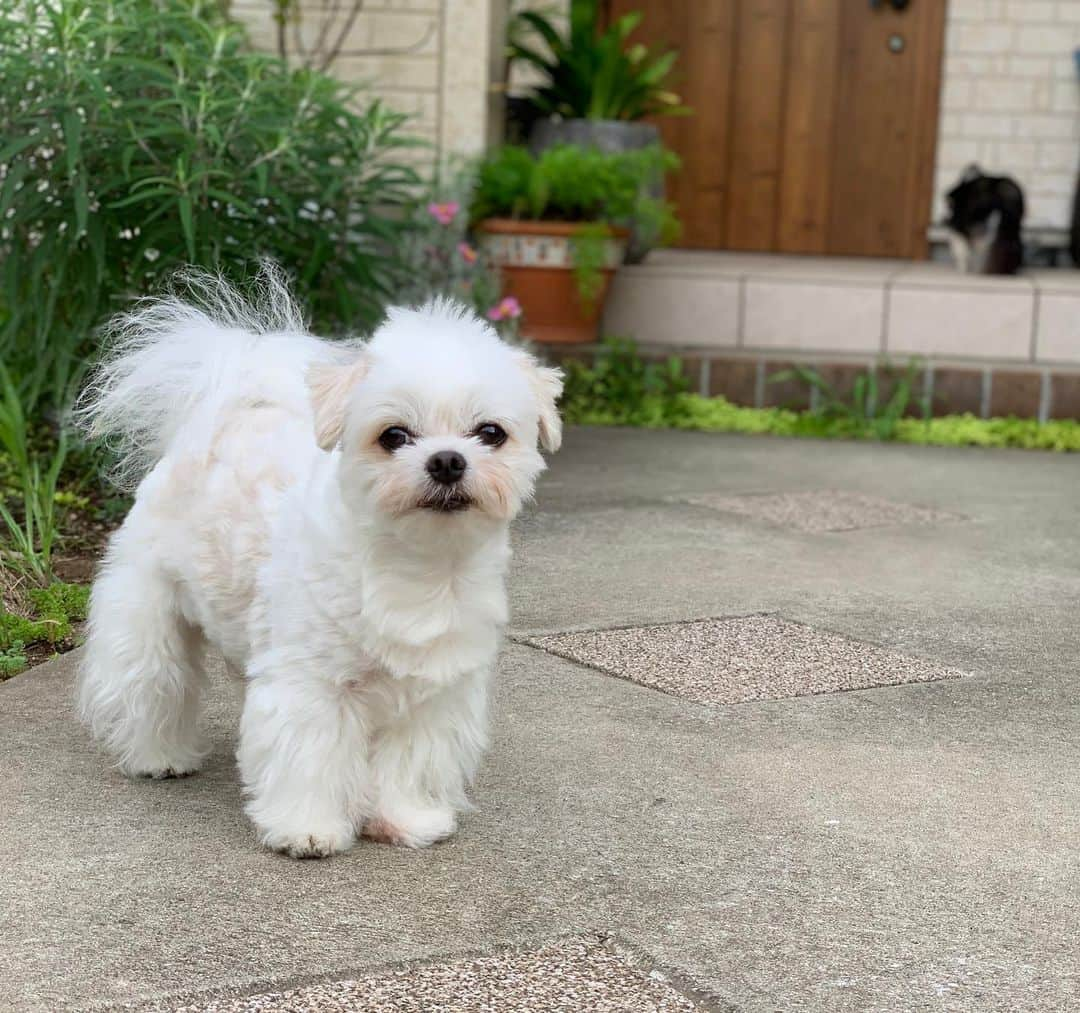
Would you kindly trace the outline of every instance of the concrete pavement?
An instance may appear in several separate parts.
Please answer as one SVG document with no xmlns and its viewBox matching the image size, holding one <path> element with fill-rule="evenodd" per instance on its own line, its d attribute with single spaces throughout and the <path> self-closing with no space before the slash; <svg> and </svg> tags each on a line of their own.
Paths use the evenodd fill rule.
<svg viewBox="0 0 1080 1013">
<path fill-rule="evenodd" d="M 1080 458 L 1042 454 L 789 441 L 685 433 L 573 430 L 518 530 L 512 593 L 516 637 L 762 612 L 968 673 L 968 678 L 726 706 L 695 703 L 607 675 L 518 642 L 507 644 L 495 697 L 494 745 L 475 794 L 477 809 L 453 841 L 418 854 L 367 844 L 326 863 L 299 863 L 259 851 L 242 814 L 232 755 L 237 704 L 221 681 L 209 716 L 215 750 L 204 773 L 181 782 L 130 782 L 110 770 L 71 718 L 71 655 L 0 685 L 0 855 L 0 1009 L 45 1010 L 151 1003 L 166 1009 L 197 998 L 355 976 L 395 965 L 608 934 L 665 974 L 704 1008 L 749 1010 L 1063 1010 L 1080 1004 L 1080 636 Z M 698 496 L 841 490 L 947 513 L 940 523 L 886 525 L 839 532 L 808 532 L 686 501 Z"/>
</svg>

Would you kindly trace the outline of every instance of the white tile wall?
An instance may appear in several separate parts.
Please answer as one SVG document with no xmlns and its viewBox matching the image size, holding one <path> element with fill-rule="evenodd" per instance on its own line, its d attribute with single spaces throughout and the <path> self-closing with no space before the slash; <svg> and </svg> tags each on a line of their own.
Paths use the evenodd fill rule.
<svg viewBox="0 0 1080 1013">
<path fill-rule="evenodd" d="M 887 327 L 886 352 L 893 356 L 932 356 L 1027 360 L 1030 356 L 1035 295 L 1033 287 L 1022 287 L 985 291 L 950 286 L 938 288 L 907 286 L 897 282 L 890 291 Z"/>
<path fill-rule="evenodd" d="M 969 164 L 977 161 L 986 172 L 1014 175 L 1027 192 L 1029 224 L 1065 227 L 1069 221 L 1080 156 L 1080 80 L 1071 53 L 1080 46 L 1080 0 L 949 0 L 941 114 L 935 184 L 935 221 L 944 214 L 943 196 Z"/>
<path fill-rule="evenodd" d="M 735 277 L 727 278 L 689 272 L 658 275 L 647 267 L 624 267 L 618 272 L 608 301 L 604 322 L 605 333 L 657 344 L 689 345 L 705 347 L 733 347 L 738 343 L 740 308 L 740 280 Z"/>
<path fill-rule="evenodd" d="M 1033 366 L 1080 365 L 1080 272 L 1042 269 L 1014 278 L 967 276 L 942 263 L 839 259 L 669 250 L 656 252 L 646 264 L 619 270 L 605 312 L 604 333 L 634 338 L 646 346 L 667 345 L 698 351 L 736 347 L 742 352 L 873 356 L 883 354 L 903 362 L 909 356 L 1003 364 L 1010 362 Z"/>
<path fill-rule="evenodd" d="M 804 349 L 874 353 L 880 351 L 883 330 L 884 288 L 881 284 L 857 284 L 818 279 L 801 282 L 786 279 L 780 280 L 747 278 L 744 290 L 744 310 L 742 342 L 746 347 Z"/>
</svg>

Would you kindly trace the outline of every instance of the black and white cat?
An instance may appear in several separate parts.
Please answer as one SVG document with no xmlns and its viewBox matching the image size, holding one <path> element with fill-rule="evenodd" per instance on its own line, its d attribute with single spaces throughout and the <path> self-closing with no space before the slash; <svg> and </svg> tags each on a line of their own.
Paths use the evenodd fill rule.
<svg viewBox="0 0 1080 1013">
<path fill-rule="evenodd" d="M 1010 177 L 985 175 L 976 164 L 967 169 L 959 182 L 947 195 L 949 214 L 945 224 L 949 231 L 950 246 L 957 266 L 964 273 L 992 275 L 1012 275 L 1019 272 L 1023 259 L 1021 227 L 1024 214 L 1024 195 L 1018 183 Z"/>
</svg>

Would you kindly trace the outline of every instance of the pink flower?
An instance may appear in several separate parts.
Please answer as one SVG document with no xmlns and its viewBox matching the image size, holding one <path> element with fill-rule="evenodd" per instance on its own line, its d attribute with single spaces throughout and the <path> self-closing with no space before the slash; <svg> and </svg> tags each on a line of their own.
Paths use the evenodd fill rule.
<svg viewBox="0 0 1080 1013">
<path fill-rule="evenodd" d="M 478 258 L 477 251 L 471 247 L 468 243 L 460 242 L 457 248 L 460 255 L 465 262 L 470 265 L 475 264 Z"/>
<path fill-rule="evenodd" d="M 460 209 L 460 203 L 453 201 L 448 202 L 432 202 L 426 207 L 429 213 L 440 225 L 447 226 L 452 224 Z"/>
<path fill-rule="evenodd" d="M 516 298 L 509 296 L 504 298 L 497 304 L 490 309 L 487 314 L 488 319 L 494 321 L 498 321 L 506 319 L 515 319 L 521 316 L 522 312 L 522 308 Z"/>
</svg>

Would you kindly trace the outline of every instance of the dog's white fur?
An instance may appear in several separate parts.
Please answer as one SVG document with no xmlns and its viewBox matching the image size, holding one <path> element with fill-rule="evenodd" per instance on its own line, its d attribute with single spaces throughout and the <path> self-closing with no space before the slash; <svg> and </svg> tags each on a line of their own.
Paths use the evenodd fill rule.
<svg viewBox="0 0 1080 1013">
<path fill-rule="evenodd" d="M 112 541 L 94 589 L 78 703 L 84 720 L 130 775 L 169 777 L 197 771 L 208 749 L 199 727 L 203 647 L 210 642 L 247 681 L 237 758 L 251 816 L 266 846 L 303 858 L 347 850 L 359 833 L 406 846 L 423 846 L 451 834 L 486 742 L 486 688 L 507 614 L 504 579 L 509 556 L 508 528 L 544 466 L 536 445 L 558 449 L 560 374 L 501 342 L 491 328 L 459 305 L 439 300 L 419 310 L 393 310 L 368 343 L 332 344 L 308 335 L 283 283 L 269 270 L 250 305 L 224 283 L 204 275 L 188 278 L 188 296 L 145 301 L 113 325 L 115 348 L 84 394 L 76 414 L 89 431 L 121 442 L 121 478 L 139 481 L 133 509 Z M 464 511 L 441 512 L 422 505 L 441 495 L 424 468 L 431 453 L 456 450 L 468 461 L 462 488 L 473 504 Z M 393 424 L 407 428 L 416 441 L 390 454 L 377 437 Z M 472 435 L 486 421 L 503 426 L 510 438 L 496 449 Z"/>
</svg>

